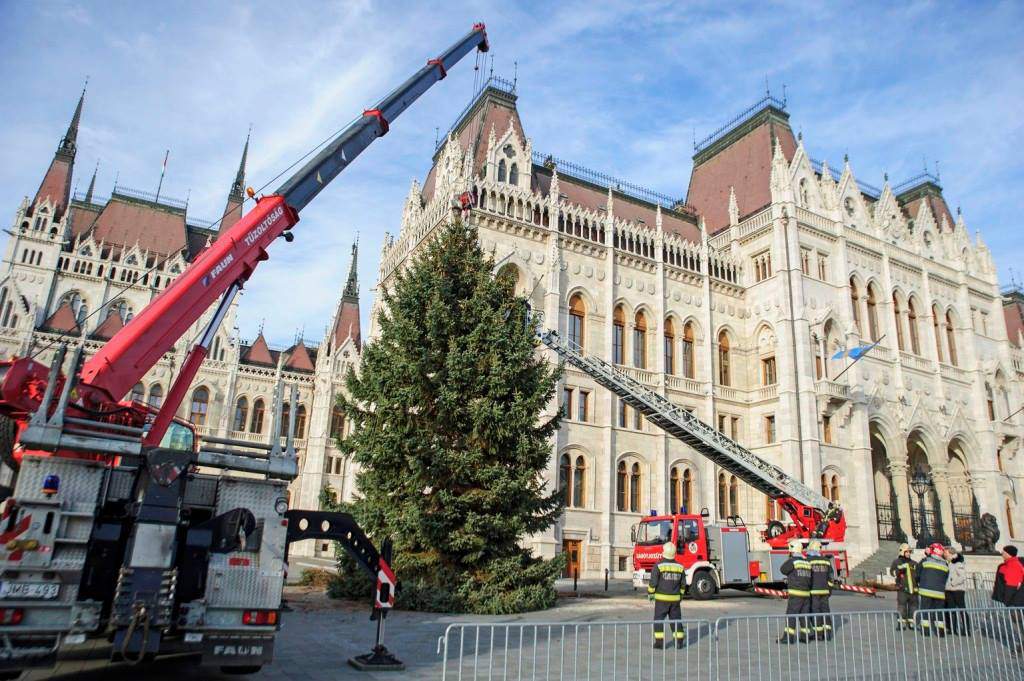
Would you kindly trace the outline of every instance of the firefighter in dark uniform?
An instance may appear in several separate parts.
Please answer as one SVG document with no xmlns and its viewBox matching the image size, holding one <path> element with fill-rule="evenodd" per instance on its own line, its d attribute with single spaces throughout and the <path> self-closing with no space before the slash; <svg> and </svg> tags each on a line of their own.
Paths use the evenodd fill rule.
<svg viewBox="0 0 1024 681">
<path fill-rule="evenodd" d="M 917 564 L 911 559 L 911 547 L 905 543 L 900 546 L 898 557 L 894 560 L 889 569 L 890 573 L 894 576 L 897 589 L 898 619 L 897 624 L 897 630 L 914 629 L 914 614 L 917 609 L 917 587 L 916 572 Z"/>
<path fill-rule="evenodd" d="M 648 588 L 648 598 L 655 603 L 654 618 L 658 623 L 654 625 L 654 648 L 665 648 L 665 625 L 661 622 L 666 618 L 672 621 L 673 641 L 669 642 L 669 647 L 682 646 L 685 632 L 681 624 L 681 610 L 680 603 L 685 582 L 685 569 L 675 561 L 676 547 L 671 541 L 663 545 L 662 561 L 653 567 Z"/>
<path fill-rule="evenodd" d="M 942 544 L 934 543 L 928 547 L 925 557 L 918 564 L 916 572 L 919 599 L 920 621 L 921 633 L 926 636 L 931 636 L 933 632 L 940 637 L 945 636 L 945 622 L 941 615 L 932 611 L 944 608 L 945 604 L 945 589 L 949 573 L 949 566 L 944 557 L 944 550 Z"/>
<path fill-rule="evenodd" d="M 819 640 L 831 640 L 833 635 L 831 621 L 829 600 L 833 584 L 834 569 L 830 558 L 821 554 L 822 543 L 816 539 L 809 542 L 807 554 L 807 559 L 811 566 L 810 605 L 810 612 L 815 615 L 813 619 L 813 629 L 815 637 Z"/>
<path fill-rule="evenodd" d="M 810 593 L 812 577 L 811 563 L 805 558 L 800 540 L 793 539 L 789 544 L 790 557 L 780 568 L 781 573 L 786 577 L 788 594 L 786 614 L 788 615 L 784 632 L 779 642 L 785 644 L 809 641 L 810 632 L 807 615 L 810 609 Z"/>
</svg>

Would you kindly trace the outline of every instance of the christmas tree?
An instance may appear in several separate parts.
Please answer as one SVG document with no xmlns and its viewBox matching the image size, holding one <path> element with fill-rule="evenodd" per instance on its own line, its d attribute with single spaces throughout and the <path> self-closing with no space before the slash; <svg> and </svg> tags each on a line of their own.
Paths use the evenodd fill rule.
<svg viewBox="0 0 1024 681">
<path fill-rule="evenodd" d="M 444 228 L 382 294 L 379 336 L 363 349 L 359 372 L 346 375 L 348 397 L 338 399 L 354 429 L 339 445 L 360 465 L 355 513 L 368 534 L 378 542 L 389 536 L 394 542 L 394 564 L 401 583 L 399 605 L 409 608 L 482 613 L 508 613 L 549 607 L 555 602 L 554 580 L 562 568 L 562 559 L 543 561 L 521 546 L 522 539 L 551 527 L 562 510 L 562 495 L 546 488 L 545 476 L 551 456 L 550 438 L 559 426 L 559 417 L 542 414 L 552 398 L 561 369 L 539 356 L 525 298 L 514 295 L 512 276 L 495 276 L 493 259 L 482 253 L 475 228 L 457 222 Z"/>
</svg>

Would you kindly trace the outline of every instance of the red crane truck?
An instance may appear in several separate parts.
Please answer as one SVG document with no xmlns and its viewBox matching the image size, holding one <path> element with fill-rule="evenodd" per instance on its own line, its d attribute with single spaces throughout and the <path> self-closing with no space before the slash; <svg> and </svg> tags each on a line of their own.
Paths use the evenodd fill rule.
<svg viewBox="0 0 1024 681">
<path fill-rule="evenodd" d="M 92 357 L 84 361 L 81 343 L 65 368 L 66 346 L 60 344 L 49 364 L 27 356 L 0 363 L 0 441 L 6 442 L 4 460 L 16 470 L 16 479 L 0 517 L 0 678 L 16 678 L 25 668 L 53 666 L 61 650 L 98 636 L 111 639 L 115 658 L 137 661 L 168 653 L 201 652 L 202 662 L 240 673 L 254 672 L 272 659 L 289 543 L 314 538 L 339 540 L 371 577 L 390 573 L 387 562 L 348 514 L 288 509 L 286 486 L 298 473 L 293 443 L 296 391 L 293 385 L 286 443 L 273 436 L 268 446 L 210 437 L 199 447 L 193 427 L 173 417 L 197 372 L 230 303 L 279 236 L 290 242 L 301 210 L 377 138 L 386 134 L 390 123 L 470 51 L 489 49 L 484 24 L 479 24 L 340 133 L 273 194 L 257 198 L 252 210 L 199 254 L 190 266 Z M 160 409 L 121 399 L 219 298 L 217 310 L 191 350 Z M 270 434 L 279 432 L 285 388 L 278 384 Z"/>
<path fill-rule="evenodd" d="M 677 545 L 676 561 L 686 568 L 687 593 L 698 599 L 709 598 L 723 588 L 748 588 L 759 583 L 768 585 L 784 581 L 778 569 L 787 557 L 789 541 L 819 539 L 825 547 L 824 554 L 833 556 L 837 576 L 849 573 L 846 552 L 840 547 L 845 537 L 846 520 L 840 507 L 775 466 L 765 461 L 684 409 L 634 380 L 614 366 L 565 342 L 553 331 L 541 331 L 538 339 L 564 360 L 583 371 L 666 432 L 775 501 L 788 515 L 792 522 L 771 521 L 761 535 L 770 549 L 751 552 L 749 531 L 740 518 L 728 518 L 724 524 L 709 524 L 707 509 L 698 514 L 686 513 L 686 509 L 672 509 L 669 514 L 660 515 L 655 511 L 632 527 L 634 587 L 644 586 L 649 579 L 651 568 L 662 559 L 662 546 L 670 541 Z"/>
</svg>

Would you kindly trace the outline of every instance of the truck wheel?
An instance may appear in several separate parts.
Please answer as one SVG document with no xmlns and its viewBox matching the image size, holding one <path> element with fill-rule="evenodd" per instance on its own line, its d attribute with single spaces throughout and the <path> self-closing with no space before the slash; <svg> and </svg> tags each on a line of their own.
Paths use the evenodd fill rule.
<svg viewBox="0 0 1024 681">
<path fill-rule="evenodd" d="M 6 671 L 0 672 L 0 681 L 14 681 L 19 678 L 22 674 L 22 670 L 15 670 L 11 671 Z"/>
<path fill-rule="evenodd" d="M 220 666 L 221 673 L 233 675 L 245 675 L 258 673 L 261 669 L 263 665 L 247 665 L 243 666 Z"/>
<path fill-rule="evenodd" d="M 695 574 L 687 592 L 696 600 L 706 600 L 712 598 L 717 591 L 717 588 L 714 579 L 707 570 L 702 570 Z"/>
<path fill-rule="evenodd" d="M 772 520 L 767 525 L 765 533 L 769 539 L 773 539 L 781 535 L 785 532 L 785 528 L 784 524 L 776 520 Z"/>
<path fill-rule="evenodd" d="M 5 416 L 0 415 L 0 461 L 5 464 L 17 475 L 19 467 L 13 456 L 13 451 L 15 443 L 17 431 L 17 427 L 15 421 Z"/>
</svg>

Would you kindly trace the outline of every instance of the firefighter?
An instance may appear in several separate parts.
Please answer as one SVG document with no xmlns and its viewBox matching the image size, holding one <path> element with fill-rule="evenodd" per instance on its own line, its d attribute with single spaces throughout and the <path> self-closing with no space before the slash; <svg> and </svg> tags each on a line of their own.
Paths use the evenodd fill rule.
<svg viewBox="0 0 1024 681">
<path fill-rule="evenodd" d="M 819 640 L 831 640 L 833 635 L 831 621 L 829 600 L 833 584 L 833 577 L 834 573 L 832 561 L 829 557 L 821 555 L 821 542 L 815 538 L 808 543 L 807 558 L 811 566 L 810 605 L 810 612 L 815 615 L 813 619 L 813 626 L 814 636 Z"/>
<path fill-rule="evenodd" d="M 914 629 L 914 614 L 918 606 L 916 571 L 917 564 L 911 559 L 911 547 L 904 542 L 899 548 L 899 554 L 890 566 L 889 571 L 894 576 L 897 589 L 898 616 L 897 625 L 897 630 Z"/>
<path fill-rule="evenodd" d="M 675 561 L 676 548 L 673 542 L 666 542 L 663 546 L 662 561 L 653 567 L 648 588 L 648 598 L 655 603 L 654 618 L 658 623 L 654 625 L 654 648 L 660 649 L 665 647 L 665 625 L 661 622 L 666 618 L 672 621 L 673 641 L 669 642 L 669 647 L 682 646 L 685 632 L 681 624 L 681 610 L 680 603 L 685 582 L 685 572 L 683 566 Z"/>
<path fill-rule="evenodd" d="M 919 597 L 919 608 L 922 613 L 920 621 L 921 633 L 926 636 L 931 636 L 934 629 L 934 634 L 941 637 L 945 635 L 945 623 L 942 616 L 933 612 L 929 612 L 943 608 L 945 604 L 945 588 L 949 573 L 949 567 L 944 558 L 944 547 L 938 543 L 933 543 L 928 548 L 925 555 L 916 568 L 917 586 Z"/>
<path fill-rule="evenodd" d="M 804 556 L 801 543 L 797 538 L 789 542 L 790 558 L 780 566 L 781 573 L 786 576 L 788 597 L 786 613 L 788 616 L 783 636 L 779 639 L 779 643 L 790 644 L 809 641 L 810 630 L 806 616 L 809 612 L 811 583 L 812 575 L 810 562 Z"/>
</svg>

